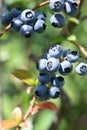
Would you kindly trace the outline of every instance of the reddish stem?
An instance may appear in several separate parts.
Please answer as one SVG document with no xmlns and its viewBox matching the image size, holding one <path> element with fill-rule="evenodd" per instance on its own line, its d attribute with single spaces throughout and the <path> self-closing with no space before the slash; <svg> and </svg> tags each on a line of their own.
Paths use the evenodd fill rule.
<svg viewBox="0 0 87 130">
<path fill-rule="evenodd" d="M 31 102 L 31 104 L 28 109 L 26 113 L 23 118 L 23 121 L 26 121 L 29 116 L 31 115 L 32 109 L 34 105 L 36 98 L 36 96 L 34 96 Z"/>
<path fill-rule="evenodd" d="M 39 8 L 48 4 L 49 4 L 50 0 L 48 0 L 46 1 L 36 5 L 31 9 L 34 10 L 35 10 Z"/>
</svg>

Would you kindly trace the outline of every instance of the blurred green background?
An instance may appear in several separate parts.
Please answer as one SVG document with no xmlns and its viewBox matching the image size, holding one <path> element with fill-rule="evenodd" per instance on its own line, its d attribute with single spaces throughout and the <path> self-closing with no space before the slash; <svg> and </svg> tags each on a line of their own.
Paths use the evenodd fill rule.
<svg viewBox="0 0 87 130">
<path fill-rule="evenodd" d="M 36 68 L 36 64 L 32 58 L 32 56 L 36 59 L 37 59 L 43 56 L 44 52 L 48 47 L 54 43 L 57 43 L 62 45 L 64 49 L 68 49 L 69 48 L 73 50 L 78 50 L 78 51 L 83 59 L 84 59 L 84 57 L 80 51 L 69 41 L 68 42 L 67 37 L 63 37 L 62 35 L 59 35 L 62 30 L 63 29 L 56 29 L 52 27 L 49 21 L 50 17 L 53 13 L 49 8 L 47 4 L 45 7 L 42 7 L 37 10 L 42 11 L 47 14 L 47 27 L 45 32 L 40 34 L 36 33 L 35 33 L 33 37 L 29 39 L 27 39 L 23 37 L 18 33 L 12 30 L 11 29 L 7 32 L 1 37 L 0 38 L 0 92 L 0 101 L 1 99 L 0 108 L 1 112 L 0 117 L 3 119 L 11 119 L 11 115 L 12 111 L 16 106 L 20 106 L 23 111 L 23 115 L 25 113 L 29 105 L 30 101 L 32 98 L 32 94 L 28 95 L 26 92 L 26 87 L 21 81 L 14 77 L 11 73 L 14 69 L 25 69 L 29 70 L 30 74 L 30 77 L 37 78 L 38 74 L 38 72 Z M 87 76 L 83 76 L 83 77 L 80 76 L 75 73 L 75 63 L 73 73 L 68 76 L 64 76 L 65 78 L 65 84 L 63 88 L 63 93 L 60 98 L 59 98 L 55 100 L 50 100 L 52 101 L 60 108 L 59 112 L 55 112 L 50 110 L 41 110 L 40 112 L 33 116 L 28 120 L 29 128 L 23 128 L 23 130 L 78 130 L 87 130 Z M 5 12 L 5 7 L 10 11 L 12 7 L 17 7 L 21 9 L 30 8 L 34 7 L 37 3 L 41 3 L 43 1 L 39 0 L 35 1 L 36 0 L 5 0 L 2 6 L 3 11 Z M 77 25 L 73 28 L 72 32 L 76 37 L 78 42 L 87 49 L 87 20 L 84 20 L 84 21 Z M 81 10 L 81 17 L 87 15 L 87 1 L 85 0 L 85 1 Z M 0 31 L 5 28 L 3 27 L 5 26 L 0 25 Z M 66 21 L 69 22 L 69 17 L 66 16 Z"/>
</svg>

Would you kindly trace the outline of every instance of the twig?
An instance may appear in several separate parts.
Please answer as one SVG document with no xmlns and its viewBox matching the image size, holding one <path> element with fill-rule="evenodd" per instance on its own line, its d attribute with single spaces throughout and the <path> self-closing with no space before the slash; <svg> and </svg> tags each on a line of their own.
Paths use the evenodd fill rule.
<svg viewBox="0 0 87 130">
<path fill-rule="evenodd" d="M 31 9 L 34 10 L 35 10 L 39 8 L 48 4 L 49 4 L 50 0 L 48 0 L 46 1 L 36 5 Z"/>
<path fill-rule="evenodd" d="M 83 54 L 87 59 L 87 50 L 76 41 L 71 41 Z M 71 34 L 66 26 L 65 25 L 63 29 L 67 36 L 70 36 Z"/>
<path fill-rule="evenodd" d="M 7 25 L 9 26 L 5 26 L 7 27 L 1 32 L 0 33 L 0 37 L 11 28 L 11 24 Z"/>
<path fill-rule="evenodd" d="M 29 116 L 31 115 L 32 109 L 34 105 L 36 98 L 36 96 L 34 96 L 31 102 L 31 104 L 28 109 L 26 113 L 23 118 L 23 121 L 26 121 Z"/>
</svg>

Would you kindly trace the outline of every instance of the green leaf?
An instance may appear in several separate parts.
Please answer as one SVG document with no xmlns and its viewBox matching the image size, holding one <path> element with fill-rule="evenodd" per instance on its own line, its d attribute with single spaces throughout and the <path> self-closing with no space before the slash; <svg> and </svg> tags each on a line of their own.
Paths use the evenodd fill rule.
<svg viewBox="0 0 87 130">
<path fill-rule="evenodd" d="M 74 17 L 70 18 L 69 17 L 69 21 L 71 21 L 76 24 L 79 24 L 80 23 L 78 19 Z"/>
<path fill-rule="evenodd" d="M 37 79 L 31 78 L 27 78 L 29 79 L 23 79 L 22 81 L 27 84 L 33 86 L 33 87 L 37 85 L 39 82 Z"/>
<path fill-rule="evenodd" d="M 29 71 L 21 69 L 17 69 L 13 71 L 12 74 L 16 77 L 21 80 L 25 83 L 34 87 L 35 86 L 40 82 L 36 79 L 32 78 L 30 78 L 30 76 Z"/>
<path fill-rule="evenodd" d="M 15 69 L 12 73 L 15 77 L 21 80 L 26 79 L 27 79 L 31 76 L 30 75 L 28 70 L 20 69 Z"/>
<path fill-rule="evenodd" d="M 70 41 L 76 41 L 76 36 L 74 35 L 69 35 L 71 36 L 67 37 L 67 40 Z"/>
</svg>

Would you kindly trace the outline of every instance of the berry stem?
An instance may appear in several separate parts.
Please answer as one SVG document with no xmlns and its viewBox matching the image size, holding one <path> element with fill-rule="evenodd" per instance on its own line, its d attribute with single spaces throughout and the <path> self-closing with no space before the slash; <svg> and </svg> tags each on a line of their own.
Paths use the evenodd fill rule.
<svg viewBox="0 0 87 130">
<path fill-rule="evenodd" d="M 6 32 L 9 30 L 10 30 L 11 26 L 11 22 L 9 25 L 5 27 L 5 29 L 1 32 L 0 33 L 0 37 Z"/>
<path fill-rule="evenodd" d="M 48 4 L 49 4 L 50 0 L 48 0 L 46 1 L 36 5 L 31 9 L 34 10 L 35 10 L 39 8 Z"/>
<path fill-rule="evenodd" d="M 76 41 L 71 41 L 83 54 L 87 59 L 87 50 Z M 65 25 L 63 29 L 67 36 L 70 36 L 71 34 L 66 26 Z"/>
<path fill-rule="evenodd" d="M 31 115 L 32 109 L 34 105 L 36 98 L 36 96 L 34 96 L 31 102 L 31 104 L 28 109 L 26 113 L 23 118 L 23 121 L 26 121 L 29 116 Z"/>
</svg>

